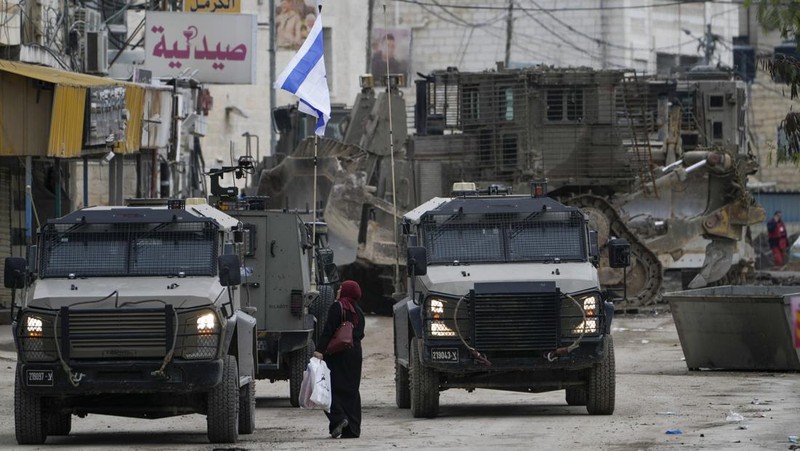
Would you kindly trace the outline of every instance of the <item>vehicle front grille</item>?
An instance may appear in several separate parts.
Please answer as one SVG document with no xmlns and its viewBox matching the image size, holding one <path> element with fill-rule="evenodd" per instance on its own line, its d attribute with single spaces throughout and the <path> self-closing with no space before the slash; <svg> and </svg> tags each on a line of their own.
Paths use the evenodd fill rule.
<svg viewBox="0 0 800 451">
<path fill-rule="evenodd" d="M 67 357 L 73 359 L 91 359 L 114 358 L 118 359 L 163 358 L 171 347 L 174 336 L 174 316 L 172 305 L 162 309 L 71 310 L 64 308 L 61 312 L 61 325 L 62 329 L 61 340 L 62 353 Z"/>
<path fill-rule="evenodd" d="M 472 316 L 474 321 L 475 348 L 481 351 L 510 351 L 551 350 L 557 347 L 559 340 L 559 312 L 561 305 L 557 292 L 547 293 L 501 295 L 497 294 L 474 295 Z"/>
</svg>

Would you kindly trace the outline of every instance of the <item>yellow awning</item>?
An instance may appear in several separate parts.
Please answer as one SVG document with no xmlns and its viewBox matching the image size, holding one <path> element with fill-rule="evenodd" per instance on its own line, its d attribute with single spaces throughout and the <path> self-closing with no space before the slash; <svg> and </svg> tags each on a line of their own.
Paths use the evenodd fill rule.
<svg viewBox="0 0 800 451">
<path fill-rule="evenodd" d="M 83 148 L 83 135 L 87 90 L 93 87 L 122 86 L 126 87 L 126 107 L 129 113 L 125 142 L 119 144 L 114 150 L 120 153 L 130 153 L 138 151 L 140 146 L 144 96 L 145 87 L 132 83 L 119 81 L 114 79 L 67 71 L 13 61 L 0 60 L 0 71 L 55 84 L 51 109 L 47 150 L 47 156 L 63 158 L 79 157 Z M 9 145 L 3 145 L 8 139 L 0 126 L 0 155 L 22 155 L 13 151 Z M 4 118 L 0 114 L 0 125 L 4 125 Z"/>
</svg>

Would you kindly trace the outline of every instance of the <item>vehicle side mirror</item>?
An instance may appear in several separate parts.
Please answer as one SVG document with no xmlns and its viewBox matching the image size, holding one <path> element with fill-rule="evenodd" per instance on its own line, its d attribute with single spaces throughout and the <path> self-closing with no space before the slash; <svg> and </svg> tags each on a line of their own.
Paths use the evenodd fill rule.
<svg viewBox="0 0 800 451">
<path fill-rule="evenodd" d="M 589 254 L 593 262 L 597 262 L 599 256 L 598 233 L 596 230 L 589 230 Z"/>
<path fill-rule="evenodd" d="M 4 275 L 4 284 L 5 288 L 14 289 L 19 289 L 24 288 L 27 263 L 26 259 L 21 257 L 7 257 L 5 260 Z"/>
<path fill-rule="evenodd" d="M 240 262 L 237 255 L 230 254 L 228 255 L 220 255 L 218 258 L 218 272 L 220 284 L 223 286 L 235 286 L 241 284 L 241 279 Z"/>
<path fill-rule="evenodd" d="M 328 283 L 338 283 L 340 279 L 337 266 L 333 263 L 329 263 L 324 265 L 324 271 L 328 279 Z"/>
<path fill-rule="evenodd" d="M 609 266 L 613 268 L 622 268 L 630 266 L 630 245 L 628 241 L 620 238 L 609 240 L 608 245 Z"/>
<path fill-rule="evenodd" d="M 409 274 L 420 275 L 425 275 L 427 272 L 427 261 L 426 248 L 419 246 L 409 246 L 407 249 L 407 265 Z"/>
</svg>

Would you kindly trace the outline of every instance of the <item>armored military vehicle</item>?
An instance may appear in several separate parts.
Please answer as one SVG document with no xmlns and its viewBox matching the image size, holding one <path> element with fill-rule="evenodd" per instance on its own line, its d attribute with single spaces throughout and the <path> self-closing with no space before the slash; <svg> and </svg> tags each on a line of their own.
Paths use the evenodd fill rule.
<svg viewBox="0 0 800 451">
<path fill-rule="evenodd" d="M 452 198 L 433 198 L 403 216 L 403 231 L 407 244 L 409 294 L 394 306 L 394 333 L 396 401 L 399 408 L 410 408 L 414 417 L 434 417 L 438 414 L 440 390 L 485 388 L 538 393 L 566 388 L 566 401 L 571 405 L 585 405 L 589 414 L 612 415 L 615 403 L 614 344 L 610 333 L 614 310 L 610 293 L 601 288 L 597 267 L 599 255 L 597 234 L 589 229 L 587 217 L 578 208 L 565 205 L 547 197 L 545 185 L 534 183 L 531 196 L 511 196 L 499 189 L 477 190 L 473 183 L 456 184 Z M 610 267 L 626 267 L 629 262 L 630 246 L 623 240 L 609 240 Z"/>
<path fill-rule="evenodd" d="M 296 143 L 279 165 L 263 170 L 258 191 L 297 207 L 310 204 L 310 192 L 298 187 L 309 186 L 313 161 L 319 162 L 321 184 L 316 197 L 329 225 L 332 242 L 337 243 L 337 261 L 348 275 L 363 282 L 368 304 L 373 297 L 390 306 L 398 286 L 392 281 L 396 259 L 394 202 L 400 214 L 431 197 L 446 195 L 452 183 L 465 180 L 502 184 L 524 191 L 530 178 L 548 178 L 551 197 L 583 209 L 599 234 L 601 254 L 605 255 L 609 236 L 625 237 L 632 246 L 632 265 L 624 282 L 622 271 L 607 266 L 601 258 L 600 277 L 605 285 L 628 289 L 629 297 L 617 307 L 634 308 L 659 303 L 664 270 L 680 272 L 687 286 L 742 282 L 752 270 L 753 252 L 745 238 L 748 225 L 764 221 L 764 213 L 746 189 L 747 177 L 758 170 L 747 135 L 745 85 L 723 72 L 698 67 L 681 78 L 657 79 L 627 71 L 540 67 L 462 73 L 454 68 L 432 72 L 417 81 L 413 134 L 406 136 L 403 93 L 391 84 L 390 91 L 375 93 L 367 76 L 349 116 L 320 141 L 318 160 L 314 159 L 310 141 Z M 388 129 L 388 106 L 391 102 L 394 120 L 396 191 L 392 191 Z M 281 136 L 296 136 L 287 129 Z"/>
<path fill-rule="evenodd" d="M 203 199 L 184 201 L 171 201 L 163 207 L 94 207 L 82 209 L 42 225 L 37 244 L 29 249 L 28 258 L 8 257 L 5 264 L 4 285 L 14 290 L 16 301 L 12 330 L 18 354 L 14 395 L 15 431 L 18 444 L 42 444 L 48 436 L 69 435 L 73 415 L 102 414 L 152 419 L 192 413 L 206 414 L 208 439 L 216 444 L 236 442 L 239 434 L 251 434 L 255 429 L 256 319 L 240 309 L 240 259 L 242 230 L 240 221 L 208 205 Z"/>
<path fill-rule="evenodd" d="M 240 196 L 236 186 L 221 186 L 220 181 L 225 174 L 242 177 L 252 166 L 252 161 L 243 156 L 235 166 L 211 170 L 211 203 L 240 222 L 243 238 L 243 276 L 241 293 L 243 306 L 257 321 L 257 379 L 288 380 L 290 401 L 293 406 L 299 406 L 299 394 L 303 375 L 325 322 L 328 308 L 334 299 L 333 284 L 338 283 L 338 274 L 331 249 L 327 245 L 327 225 L 323 222 L 305 222 L 297 212 L 269 209 L 269 198 L 254 196 Z"/>
</svg>

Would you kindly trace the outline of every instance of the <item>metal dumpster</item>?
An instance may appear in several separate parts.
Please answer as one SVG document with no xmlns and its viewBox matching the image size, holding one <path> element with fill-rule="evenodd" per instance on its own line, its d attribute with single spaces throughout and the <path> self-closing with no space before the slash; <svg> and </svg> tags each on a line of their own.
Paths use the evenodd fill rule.
<svg viewBox="0 0 800 451">
<path fill-rule="evenodd" d="M 791 297 L 800 295 L 800 287 L 784 286 L 722 286 L 668 293 L 664 294 L 664 299 L 669 303 L 687 365 L 690 370 L 708 369 L 794 371 L 800 370 L 800 351 L 794 347 L 791 319 Z"/>
</svg>

